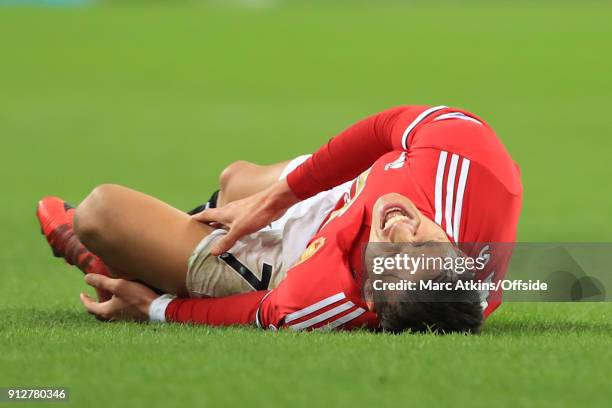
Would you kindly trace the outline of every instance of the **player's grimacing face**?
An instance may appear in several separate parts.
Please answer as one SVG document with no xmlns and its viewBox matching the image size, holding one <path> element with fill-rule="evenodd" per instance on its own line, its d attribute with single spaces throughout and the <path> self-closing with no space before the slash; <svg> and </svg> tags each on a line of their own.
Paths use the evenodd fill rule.
<svg viewBox="0 0 612 408">
<path fill-rule="evenodd" d="M 390 193 L 380 197 L 375 203 L 373 209 L 372 223 L 369 242 L 415 243 L 413 244 L 428 242 L 450 242 L 444 231 L 435 223 L 420 212 L 414 205 L 410 199 L 398 193 Z"/>
<path fill-rule="evenodd" d="M 430 242 L 449 242 L 447 235 L 437 224 L 425 216 L 417 209 L 409 198 L 397 193 L 391 193 L 382 196 L 375 202 L 372 213 L 372 223 L 370 233 L 369 242 L 406 243 L 416 244 Z M 370 275 L 366 280 L 364 287 L 364 297 L 370 311 L 376 311 L 370 283 L 374 278 Z M 421 277 L 420 272 L 419 275 L 407 275 L 408 279 L 413 280 Z"/>
</svg>

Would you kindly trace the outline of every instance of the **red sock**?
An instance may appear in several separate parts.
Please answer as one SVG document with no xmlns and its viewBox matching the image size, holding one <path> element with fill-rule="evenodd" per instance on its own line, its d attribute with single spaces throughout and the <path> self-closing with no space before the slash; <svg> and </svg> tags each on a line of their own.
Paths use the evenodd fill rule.
<svg viewBox="0 0 612 408">
<path fill-rule="evenodd" d="M 48 239 L 56 255 L 62 257 L 71 265 L 77 266 L 80 270 L 87 274 L 94 273 L 110 276 L 109 270 L 105 263 L 97 256 L 90 251 L 85 247 L 74 233 L 71 226 L 67 225 L 62 225 L 49 234 Z"/>
</svg>

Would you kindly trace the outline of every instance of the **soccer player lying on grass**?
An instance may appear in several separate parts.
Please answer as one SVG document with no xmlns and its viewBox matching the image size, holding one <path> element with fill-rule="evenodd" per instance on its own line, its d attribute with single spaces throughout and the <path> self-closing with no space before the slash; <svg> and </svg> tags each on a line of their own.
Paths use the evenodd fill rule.
<svg viewBox="0 0 612 408">
<path fill-rule="evenodd" d="M 253 324 L 266 328 L 290 327 L 294 329 L 381 327 L 392 331 L 437 329 L 443 331 L 478 331 L 483 318 L 499 305 L 499 297 L 484 304 L 484 313 L 476 292 L 458 291 L 450 302 L 417 302 L 409 290 L 398 294 L 393 301 L 377 302 L 361 263 L 362 244 L 372 241 L 417 243 L 444 242 L 456 244 L 470 256 L 482 255 L 489 248 L 485 243 L 514 242 L 520 209 L 522 192 L 518 169 L 494 133 L 482 120 L 467 112 L 449 108 L 408 106 L 392 109 L 363 120 L 340 134 L 289 174 L 258 193 L 218 209 L 205 210 L 191 218 L 153 198 L 119 186 L 104 186 L 94 191 L 76 210 L 75 235 L 54 233 L 59 228 L 38 208 L 43 228 L 55 253 L 77 263 L 80 255 L 87 265 L 109 265 L 114 274 L 131 280 L 114 279 L 97 274 L 87 275 L 87 282 L 112 299 L 98 303 L 84 295 L 80 296 L 88 311 L 104 319 L 129 318 L 201 323 L 214 325 Z M 361 174 L 312 238 L 301 260 L 290 268 L 282 262 L 285 231 L 290 230 L 291 218 L 281 227 L 282 235 L 269 245 L 263 226 L 309 202 L 296 203 L 348 181 Z M 508 253 L 492 251 L 479 279 L 503 276 L 508 260 Z M 431 279 L 449 283 L 460 278 L 451 270 L 427 275 L 421 272 L 404 278 L 408 280 Z M 189 299 L 185 296 L 219 296 L 217 291 L 242 291 L 230 282 L 229 269 L 236 279 L 248 282 L 247 292 L 229 296 Z M 135 279 L 167 293 L 177 294 L 180 298 L 162 297 Z M 242 264 L 247 257 L 254 255 L 256 270 Z M 202 223 L 228 226 L 230 231 L 213 228 Z M 103 260 L 94 262 L 86 247 Z M 268 236 L 279 235 L 279 229 L 268 229 Z"/>
</svg>

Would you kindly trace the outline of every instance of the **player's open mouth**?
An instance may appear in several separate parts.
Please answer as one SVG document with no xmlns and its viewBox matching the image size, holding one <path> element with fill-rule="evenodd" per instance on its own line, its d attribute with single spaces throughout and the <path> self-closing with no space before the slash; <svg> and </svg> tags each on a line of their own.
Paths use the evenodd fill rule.
<svg viewBox="0 0 612 408">
<path fill-rule="evenodd" d="M 387 204 L 384 208 L 382 212 L 381 225 L 381 229 L 384 229 L 393 225 L 398 222 L 403 221 L 410 221 L 410 218 L 408 216 L 408 211 L 402 206 L 398 204 Z"/>
</svg>

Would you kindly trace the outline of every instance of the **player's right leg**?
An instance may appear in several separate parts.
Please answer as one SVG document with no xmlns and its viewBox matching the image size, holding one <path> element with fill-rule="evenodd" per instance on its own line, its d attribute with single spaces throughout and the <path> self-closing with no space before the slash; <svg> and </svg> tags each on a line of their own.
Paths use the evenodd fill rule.
<svg viewBox="0 0 612 408">
<path fill-rule="evenodd" d="M 121 275 L 129 279 L 138 280 L 168 293 L 187 296 L 186 279 L 188 261 L 194 249 L 213 229 L 192 219 L 189 215 L 151 196 L 117 185 L 103 185 L 96 188 L 76 209 L 74 220 L 74 230 L 79 240 L 90 250 L 98 256 L 113 270 L 120 271 Z"/>
<path fill-rule="evenodd" d="M 47 240 L 55 257 L 63 258 L 71 265 L 76 266 L 85 273 L 95 273 L 110 276 L 110 272 L 102 260 L 86 248 L 79 240 L 74 233 L 73 224 L 75 209 L 72 205 L 57 197 L 47 196 L 40 200 L 38 204 L 36 214 L 40 224 L 42 233 Z"/>
<path fill-rule="evenodd" d="M 69 263 L 78 267 L 85 273 L 98 273 L 109 275 L 111 268 L 113 274 L 132 279 L 139 279 L 150 285 L 154 285 L 149 277 L 142 279 L 134 271 L 134 265 L 124 266 L 125 257 L 120 256 L 121 262 L 109 263 L 110 251 L 104 251 L 102 258 L 96 253 L 102 251 L 98 246 L 100 240 L 90 241 L 86 247 L 79 238 L 79 234 L 75 234 L 73 226 L 74 208 L 57 197 L 46 197 L 39 202 L 37 214 L 43 232 L 53 250 L 55 256 L 62 257 Z M 123 249 L 133 249 L 135 240 L 128 240 L 117 237 L 117 230 L 110 227 L 106 220 L 110 206 L 116 214 L 113 218 L 137 223 L 138 216 L 131 216 L 123 211 L 132 212 L 134 203 L 141 200 L 152 201 L 152 197 L 118 186 L 104 185 L 94 190 L 80 207 L 79 213 L 86 213 L 88 229 L 94 225 L 97 232 L 113 244 L 124 243 Z M 248 196 L 265 188 L 279 178 L 282 174 L 295 168 L 304 158 L 297 162 L 296 160 L 268 165 L 258 165 L 243 161 L 235 162 L 228 166 L 220 175 L 221 194 L 215 193 L 213 198 L 222 204 Z M 266 260 L 275 259 L 275 272 L 279 267 L 279 236 L 267 231 L 252 239 L 238 243 L 237 247 L 243 249 L 234 251 L 243 259 L 256 260 L 263 256 Z M 249 289 L 242 278 L 231 271 L 228 278 L 213 282 L 206 281 L 206 288 L 214 294 L 222 293 L 226 291 L 239 292 Z M 192 284 L 200 289 L 204 283 L 201 279 L 209 276 L 190 276 L 187 282 L 187 288 Z M 185 289 L 184 280 L 184 274 L 179 274 L 179 280 L 171 279 L 173 288 Z M 198 253 L 200 256 L 205 245 L 199 245 Z M 251 253 L 255 247 L 259 250 L 247 256 L 245 252 Z M 135 196 L 131 201 L 124 198 L 130 195 Z M 210 275 L 222 267 L 205 274 Z M 250 269 L 257 268 L 254 263 Z M 167 286 L 157 285 L 163 289 Z M 177 271 L 177 267 L 169 270 Z M 229 266 L 224 263 L 225 269 Z M 293 166 L 288 164 L 296 162 Z"/>
</svg>

